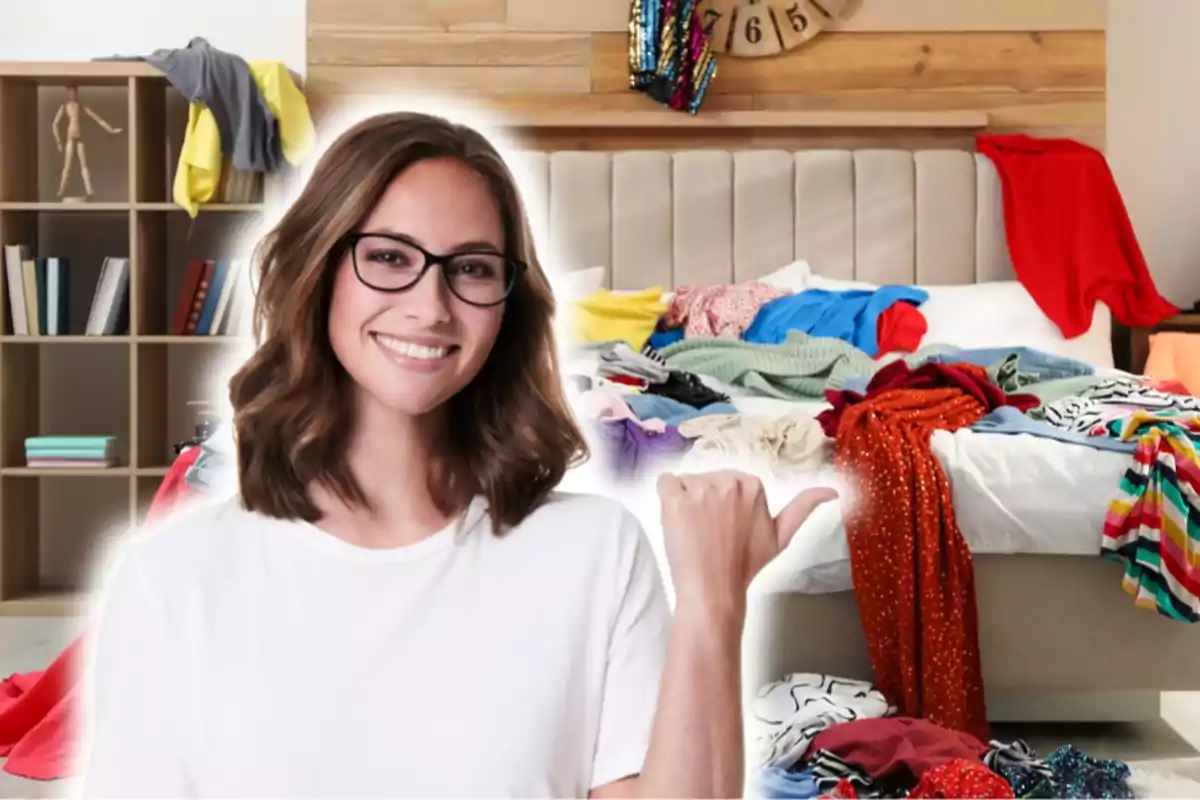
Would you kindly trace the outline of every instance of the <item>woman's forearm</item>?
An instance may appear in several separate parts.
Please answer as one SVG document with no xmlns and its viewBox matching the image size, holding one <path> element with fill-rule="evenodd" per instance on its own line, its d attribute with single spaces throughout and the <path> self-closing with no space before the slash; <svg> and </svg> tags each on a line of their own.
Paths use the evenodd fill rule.
<svg viewBox="0 0 1200 800">
<path fill-rule="evenodd" d="M 744 750 L 741 702 L 741 643 L 745 619 L 745 603 L 722 608 L 681 601 L 676 608 L 649 750 L 636 789 L 642 797 L 740 797 L 744 791 Z"/>
</svg>

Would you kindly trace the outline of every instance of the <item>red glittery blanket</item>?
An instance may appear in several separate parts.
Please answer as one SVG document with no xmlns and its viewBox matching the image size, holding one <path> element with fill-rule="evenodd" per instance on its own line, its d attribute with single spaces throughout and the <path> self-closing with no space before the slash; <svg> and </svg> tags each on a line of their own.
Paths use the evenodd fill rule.
<svg viewBox="0 0 1200 800">
<path fill-rule="evenodd" d="M 856 479 L 860 495 L 844 517 L 854 585 L 877 687 L 902 715 L 923 718 L 987 741 L 989 736 L 978 646 L 976 602 L 971 554 L 955 521 L 948 481 L 928 443 L 934 429 L 954 430 L 975 423 L 987 410 L 977 395 L 958 387 L 886 390 L 843 409 L 837 432 L 835 463 L 841 472 Z"/>
</svg>

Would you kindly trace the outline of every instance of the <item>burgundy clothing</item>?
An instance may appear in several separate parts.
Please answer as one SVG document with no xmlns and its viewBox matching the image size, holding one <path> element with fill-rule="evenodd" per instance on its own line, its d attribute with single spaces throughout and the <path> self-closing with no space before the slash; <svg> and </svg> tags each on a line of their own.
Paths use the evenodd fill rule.
<svg viewBox="0 0 1200 800">
<path fill-rule="evenodd" d="M 1007 405 L 1015 406 L 1023 412 L 1038 406 L 1041 400 L 1031 395 L 1020 394 L 1008 395 L 991 381 L 991 377 L 983 367 L 962 363 L 927 362 L 913 370 L 902 360 L 897 360 L 880 369 L 870 380 L 865 395 L 845 390 L 828 390 L 825 397 L 832 407 L 821 412 L 817 418 L 827 436 L 835 438 L 843 412 L 847 407 L 884 392 L 897 389 L 922 390 L 940 388 L 958 388 L 981 403 L 987 413 L 1000 406 Z"/>
<path fill-rule="evenodd" d="M 958 759 L 978 761 L 987 749 L 978 739 L 967 733 L 948 729 L 923 719 L 907 717 L 886 717 L 851 721 L 832 726 L 817 734 L 810 745 L 809 752 L 829 751 L 843 760 L 860 768 L 875 779 L 894 778 L 903 770 L 911 776 L 913 785 L 930 770 Z"/>
</svg>

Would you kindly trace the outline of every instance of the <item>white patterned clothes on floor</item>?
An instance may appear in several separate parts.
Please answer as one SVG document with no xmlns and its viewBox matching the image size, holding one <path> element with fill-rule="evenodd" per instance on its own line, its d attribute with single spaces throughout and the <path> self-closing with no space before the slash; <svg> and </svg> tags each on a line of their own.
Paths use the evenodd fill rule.
<svg viewBox="0 0 1200 800">
<path fill-rule="evenodd" d="M 814 737 L 827 728 L 840 723 L 861 719 L 880 718 L 894 711 L 880 692 L 872 688 L 871 683 L 815 673 L 794 673 L 761 688 L 751 710 L 749 725 L 758 765 L 790 769 L 803 758 Z"/>
<path fill-rule="evenodd" d="M 1164 412 L 1172 411 L 1187 412 L 1200 412 L 1200 398 L 1163 392 L 1143 385 L 1136 379 L 1116 378 L 1082 390 L 1077 394 L 1031 410 L 1028 415 L 1033 418 L 1042 420 L 1055 427 L 1092 436 L 1111 436 L 1109 424 L 1129 416 L 1135 411 Z"/>
<path fill-rule="evenodd" d="M 726 465 L 742 466 L 761 465 L 772 473 L 797 471 L 824 466 L 832 460 L 832 440 L 826 437 L 818 421 L 808 413 L 793 412 L 778 416 L 762 416 L 750 414 L 717 414 L 695 417 L 679 424 L 680 434 L 695 441 L 693 447 L 683 458 L 683 466 L 690 469 L 720 468 Z"/>
</svg>

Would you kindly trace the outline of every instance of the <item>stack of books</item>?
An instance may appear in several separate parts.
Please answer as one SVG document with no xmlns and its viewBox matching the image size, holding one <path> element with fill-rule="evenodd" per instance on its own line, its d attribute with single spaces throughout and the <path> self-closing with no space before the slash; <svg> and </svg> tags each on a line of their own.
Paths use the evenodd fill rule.
<svg viewBox="0 0 1200 800">
<path fill-rule="evenodd" d="M 171 321 L 169 333 L 173 335 L 241 335 L 249 332 L 249 312 L 254 291 L 250 282 L 250 265 L 247 259 L 219 259 L 215 260 L 197 260 L 189 262 L 181 291 Z"/>
<path fill-rule="evenodd" d="M 103 468 L 112 466 L 116 463 L 115 454 L 116 437 L 101 435 L 65 435 L 61 436 L 38 436 L 26 438 L 25 443 L 27 466 L 37 468 Z"/>
<path fill-rule="evenodd" d="M 72 271 L 70 259 L 62 256 L 34 256 L 29 245 L 14 244 L 4 246 L 4 263 L 13 333 L 17 335 L 59 336 L 69 334 Z M 89 313 L 86 331 L 88 335 L 110 335 L 123 331 L 128 319 L 129 258 L 105 258 Z"/>
</svg>

